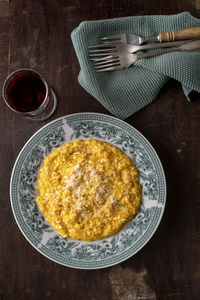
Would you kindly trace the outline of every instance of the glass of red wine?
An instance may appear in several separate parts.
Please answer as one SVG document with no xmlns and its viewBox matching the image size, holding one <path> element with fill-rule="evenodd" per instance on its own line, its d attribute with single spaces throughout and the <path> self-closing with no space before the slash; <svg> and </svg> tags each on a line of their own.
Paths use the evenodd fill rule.
<svg viewBox="0 0 200 300">
<path fill-rule="evenodd" d="M 11 110 L 25 116 L 30 119 L 37 121 L 43 121 L 50 117 L 54 112 L 56 108 L 57 104 L 57 98 L 52 88 L 50 88 L 45 80 L 39 73 L 34 70 L 30 69 L 19 69 L 8 76 L 4 82 L 3 87 L 2 94 L 3 92 L 3 98 L 5 102 Z"/>
</svg>

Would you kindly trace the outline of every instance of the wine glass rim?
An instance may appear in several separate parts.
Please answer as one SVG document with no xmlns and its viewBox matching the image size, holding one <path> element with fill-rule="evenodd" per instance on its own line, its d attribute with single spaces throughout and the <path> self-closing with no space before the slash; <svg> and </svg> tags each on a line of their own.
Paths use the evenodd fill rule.
<svg viewBox="0 0 200 300">
<path fill-rule="evenodd" d="M 42 75 L 37 71 L 33 69 L 29 68 L 21 68 L 12 72 L 8 75 L 4 81 L 2 88 L 2 94 L 4 101 L 10 109 L 17 113 L 22 114 L 24 115 L 33 113 L 37 111 L 40 111 L 40 109 L 46 102 L 48 98 L 49 94 L 49 87 L 46 81 Z M 43 101 L 35 110 L 24 112 L 16 110 L 10 106 L 7 100 L 6 99 L 6 85 L 9 81 L 12 76 L 25 71 L 34 73 L 38 75 L 44 84 L 45 86 L 46 92 L 45 97 Z"/>
</svg>

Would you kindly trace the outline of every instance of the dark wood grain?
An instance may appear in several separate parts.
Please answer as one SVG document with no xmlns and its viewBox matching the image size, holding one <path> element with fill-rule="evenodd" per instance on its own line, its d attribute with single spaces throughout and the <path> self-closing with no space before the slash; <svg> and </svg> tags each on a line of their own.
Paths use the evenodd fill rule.
<svg viewBox="0 0 200 300">
<path fill-rule="evenodd" d="M 163 219 L 156 233 L 147 245 L 136 255 L 123 263 L 106 269 L 90 271 L 72 269 L 57 264 L 42 256 L 28 243 L 19 230 L 12 215 L 9 197 L 9 184 L 12 168 L 19 151 L 32 134 L 47 122 L 40 123 L 28 121 L 11 112 L 0 98 L 0 190 L 0 299 L 38 299 L 96 300 L 173 299 L 200 299 L 200 109 L 200 96 L 192 103 L 188 103 L 179 84 L 171 80 L 162 90 L 154 102 L 126 120 L 144 134 L 155 148 L 163 164 L 166 175 L 168 191 L 167 204 Z M 0 87 L 8 73 L 18 68 L 30 67 L 39 71 L 54 88 L 58 96 L 59 102 L 57 110 L 50 120 L 71 113 L 88 111 L 108 113 L 98 102 L 79 86 L 77 79 L 79 67 L 70 38 L 70 32 L 84 20 L 97 19 L 135 15 L 158 14 L 171 14 L 189 10 L 195 17 L 200 17 L 200 12 L 195 9 L 195 1 L 185 0 L 150 0 L 113 0 L 109 1 L 101 0 L 58 0 L 12 0 L 8 3 L 0 2 Z"/>
</svg>

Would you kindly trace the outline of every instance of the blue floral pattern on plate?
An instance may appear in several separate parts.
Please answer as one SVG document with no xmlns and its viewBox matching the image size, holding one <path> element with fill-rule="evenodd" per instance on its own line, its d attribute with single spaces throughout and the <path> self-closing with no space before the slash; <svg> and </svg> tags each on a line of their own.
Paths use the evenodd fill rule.
<svg viewBox="0 0 200 300">
<path fill-rule="evenodd" d="M 81 113 L 63 117 L 48 124 L 33 135 L 22 149 L 17 159 L 12 172 L 10 189 L 12 209 L 17 223 L 22 232 L 27 239 L 36 249 L 49 258 L 57 262 L 74 268 L 93 269 L 102 268 L 116 264 L 130 257 L 140 250 L 148 241 L 155 231 L 161 219 L 164 209 L 166 198 L 166 187 L 165 178 L 162 166 L 158 157 L 151 145 L 138 131 L 126 123 L 113 117 L 101 114 L 91 113 Z M 47 222 L 39 210 L 36 201 L 36 187 L 38 172 L 41 165 L 44 159 L 53 149 L 73 140 L 78 138 L 83 139 L 92 138 L 106 141 L 122 149 L 134 162 L 139 170 L 142 189 L 142 202 L 138 213 L 118 234 L 98 241 L 89 242 L 77 241 L 61 237 Z"/>
</svg>

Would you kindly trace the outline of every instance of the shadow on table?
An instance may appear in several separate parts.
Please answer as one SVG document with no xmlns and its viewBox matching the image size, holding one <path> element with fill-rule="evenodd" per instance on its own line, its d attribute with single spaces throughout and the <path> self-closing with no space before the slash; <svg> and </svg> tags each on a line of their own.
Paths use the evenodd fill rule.
<svg viewBox="0 0 200 300">
<path fill-rule="evenodd" d="M 143 274 L 143 285 L 145 281 L 146 288 L 151 290 L 158 297 L 163 291 L 164 288 L 167 292 L 171 293 L 178 297 L 177 299 L 183 295 L 176 293 L 175 284 L 174 282 L 184 281 L 184 275 L 182 274 L 184 260 L 187 256 L 185 252 L 189 251 L 189 244 L 185 237 L 187 230 L 187 215 L 185 212 L 185 206 L 187 206 L 187 198 L 189 194 L 186 176 L 187 174 L 187 178 L 191 176 L 187 163 L 185 164 L 172 153 L 171 154 L 164 149 L 159 148 L 158 153 L 163 165 L 166 177 L 167 187 L 167 196 L 166 205 L 163 217 L 157 230 L 151 239 L 144 248 L 139 251 L 136 255 L 121 264 L 122 269 L 130 268 L 140 276 Z"/>
</svg>

